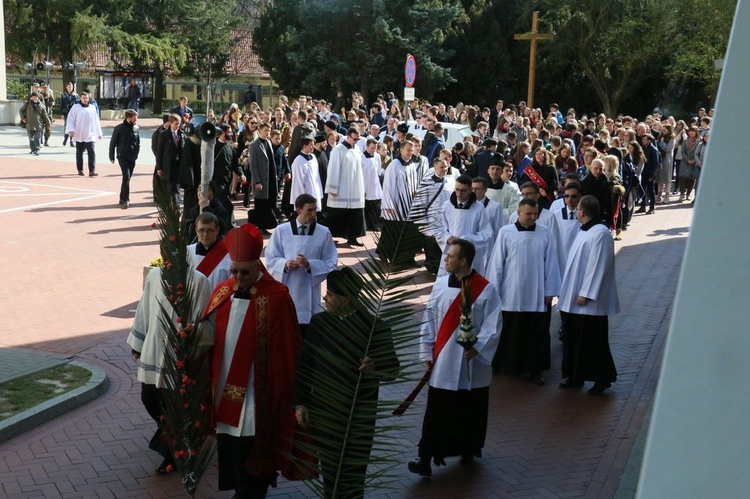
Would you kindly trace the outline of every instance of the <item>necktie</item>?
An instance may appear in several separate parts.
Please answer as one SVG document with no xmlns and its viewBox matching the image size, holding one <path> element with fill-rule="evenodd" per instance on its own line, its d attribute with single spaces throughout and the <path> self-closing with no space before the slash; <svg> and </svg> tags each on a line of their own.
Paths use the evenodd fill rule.
<svg viewBox="0 0 750 499">
<path fill-rule="evenodd" d="M 177 132 L 173 132 L 173 137 L 174 145 L 177 146 L 178 144 L 178 139 Z"/>
<path fill-rule="evenodd" d="M 459 209 L 463 209 L 464 206 L 463 203 L 459 203 L 458 207 Z"/>
<path fill-rule="evenodd" d="M 575 211 L 571 210 L 570 213 L 570 218 L 571 220 L 575 220 L 576 219 L 576 215 Z"/>
<path fill-rule="evenodd" d="M 300 228 L 300 232 L 302 236 L 304 236 L 306 235 L 306 231 L 307 227 L 306 225 L 301 225 Z"/>
</svg>

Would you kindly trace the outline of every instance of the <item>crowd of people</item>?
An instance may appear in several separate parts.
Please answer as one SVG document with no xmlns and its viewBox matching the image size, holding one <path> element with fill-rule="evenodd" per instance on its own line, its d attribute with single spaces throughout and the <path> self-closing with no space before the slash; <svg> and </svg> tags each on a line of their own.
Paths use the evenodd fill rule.
<svg viewBox="0 0 750 499">
<path fill-rule="evenodd" d="M 564 116 L 554 103 L 546 115 L 521 103 L 506 108 L 500 100 L 493 109 L 413 102 L 408 107 L 409 121 L 402 121 L 400 105 L 390 93 L 367 107 L 356 93 L 348 110 L 303 96 L 291 102 L 283 95 L 278 106 L 264 111 L 253 101 L 243 113 L 236 104 L 218 118 L 208 113 L 217 135 L 209 199 L 199 203 L 197 192 L 201 179 L 200 135 L 189 125 L 195 115 L 184 96 L 151 138 L 156 160 L 155 180 L 169 186 L 173 204 L 194 221 L 197 242 L 188 249 L 200 285 L 206 335 L 214 338 L 214 401 L 219 439 L 220 489 L 234 489 L 239 497 L 264 497 L 279 472 L 290 478 L 281 448 L 268 448 L 267 442 L 291 441 L 295 424 L 319 432 L 319 449 L 338 450 L 335 411 L 316 397 L 316 385 L 342 383 L 371 402 L 355 411 L 373 433 L 378 382 L 397 375 L 401 352 L 394 350 L 388 327 L 358 308 L 364 278 L 350 267 L 338 269 L 338 247 L 359 247 L 368 231 L 378 233 L 377 256 L 390 271 L 416 269 L 436 276 L 421 326 L 420 359 L 426 361 L 428 394 L 417 460 L 409 463 L 410 472 L 427 477 L 451 455 L 468 464 L 481 455 L 487 425 L 489 386 L 496 373 L 527 376 L 535 385 L 545 385 L 544 372 L 550 369 L 552 307 L 555 300 L 562 319 L 558 335 L 563 345 L 561 389 L 576 389 L 591 381 L 590 395 L 601 395 L 618 379 L 608 340 L 608 316 L 619 312 L 613 247 L 638 213 L 653 214 L 657 205 L 693 200 L 710 133 L 711 116 L 702 109 L 690 125 L 655 112 L 640 122 L 628 116 L 577 116 L 572 108 Z M 160 300 L 160 288 L 146 288 L 129 341 L 139 368 L 144 404 L 157 422 L 160 381 L 153 374 L 161 346 L 151 338 L 162 327 L 147 320 L 147 308 Z M 372 434 L 355 448 L 339 449 L 353 460 L 345 468 L 347 497 L 362 497 Z M 361 323 L 370 323 L 387 356 L 374 357 L 359 334 Z M 443 123 L 465 123 L 470 130 L 460 143 L 447 144 Z M 286 366 L 271 391 L 275 405 L 269 405 L 266 374 L 275 361 Z M 324 490 L 330 491 L 337 468 L 320 454 Z M 150 444 L 165 457 L 158 471 L 168 474 L 173 458 L 159 445 L 157 433 Z M 247 223 L 238 224 L 234 200 L 248 208 Z M 357 372 L 380 372 L 359 386 Z M 268 355 L 257 356 L 255 344 L 269 345 Z M 265 245 L 266 266 L 259 260 Z"/>
</svg>

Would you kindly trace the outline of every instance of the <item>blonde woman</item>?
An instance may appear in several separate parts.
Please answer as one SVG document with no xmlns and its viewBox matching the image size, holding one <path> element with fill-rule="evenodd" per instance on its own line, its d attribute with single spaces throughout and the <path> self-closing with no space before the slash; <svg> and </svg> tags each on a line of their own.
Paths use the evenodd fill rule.
<svg viewBox="0 0 750 499">
<path fill-rule="evenodd" d="M 612 215 L 612 225 L 610 230 L 615 232 L 615 240 L 621 240 L 622 225 L 622 221 L 620 216 L 622 201 L 626 192 L 622 179 L 619 173 L 619 159 L 613 155 L 607 155 L 601 158 L 603 163 L 603 173 L 606 177 L 611 189 L 613 214 Z"/>
</svg>

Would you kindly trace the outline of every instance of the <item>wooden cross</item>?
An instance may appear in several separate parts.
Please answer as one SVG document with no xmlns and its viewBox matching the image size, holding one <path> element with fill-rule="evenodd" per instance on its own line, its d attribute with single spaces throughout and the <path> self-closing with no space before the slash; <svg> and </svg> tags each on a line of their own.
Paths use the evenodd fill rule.
<svg viewBox="0 0 750 499">
<path fill-rule="evenodd" d="M 534 11 L 533 14 L 531 31 L 527 33 L 513 35 L 515 40 L 529 40 L 531 43 L 529 69 L 529 79 L 528 88 L 527 107 L 533 108 L 535 82 L 536 64 L 537 42 L 541 40 L 548 40 L 553 38 L 554 35 L 538 33 L 538 11 Z"/>
</svg>

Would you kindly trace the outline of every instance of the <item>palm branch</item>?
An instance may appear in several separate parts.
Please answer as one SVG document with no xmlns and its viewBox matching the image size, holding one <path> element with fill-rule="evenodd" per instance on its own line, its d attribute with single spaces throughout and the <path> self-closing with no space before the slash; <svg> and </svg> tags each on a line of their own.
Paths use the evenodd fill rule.
<svg viewBox="0 0 750 499">
<path fill-rule="evenodd" d="M 195 302 L 193 272 L 188 262 L 187 249 L 190 237 L 177 209 L 172 204 L 169 188 L 158 182 L 155 193 L 158 210 L 158 225 L 160 233 L 160 250 L 164 264 L 161 275 L 162 289 L 171 306 L 171 311 L 160 305 L 160 322 L 162 327 L 164 342 L 163 374 L 166 382 L 162 404 L 163 419 L 161 423 L 163 433 L 185 490 L 193 497 L 205 471 L 212 460 L 215 451 L 214 440 L 210 434 L 210 405 L 211 383 L 210 363 L 200 340 L 200 328 L 196 326 L 198 319 L 193 312 Z"/>
<path fill-rule="evenodd" d="M 410 301 L 423 292 L 412 285 L 411 278 L 399 264 L 399 249 L 421 248 L 423 237 L 415 225 L 424 215 L 411 214 L 411 207 L 418 185 L 415 180 L 397 202 L 395 229 L 375 237 L 380 248 L 392 248 L 392 254 L 378 256 L 371 250 L 356 264 L 356 270 L 362 281 L 362 288 L 350 286 L 344 288 L 345 295 L 355 304 L 356 312 L 346 317 L 346 321 L 329 321 L 322 332 L 330 341 L 326 344 L 313 344 L 308 336 L 302 358 L 312 358 L 316 366 L 331 366 L 328 374 L 304 367 L 304 362 L 300 363 L 296 375 L 303 385 L 315 387 L 311 397 L 315 409 L 310 409 L 310 437 L 304 442 L 296 441 L 297 452 L 291 459 L 305 476 L 322 475 L 327 486 L 317 480 L 306 481 L 308 485 L 319 497 L 344 498 L 356 496 L 363 486 L 356 481 L 356 467 L 368 467 L 363 481 L 365 489 L 389 488 L 400 477 L 394 471 L 403 452 L 403 443 L 399 434 L 405 427 L 391 415 L 401 401 L 372 397 L 378 386 L 414 382 L 421 363 L 415 354 L 420 339 L 421 315 L 417 317 Z M 367 372 L 351 370 L 351 360 L 365 357 L 373 358 L 375 371 Z M 388 358 L 394 355 L 394 350 L 399 353 L 394 365 Z M 309 456 L 317 458 L 315 463 L 310 462 Z"/>
</svg>

